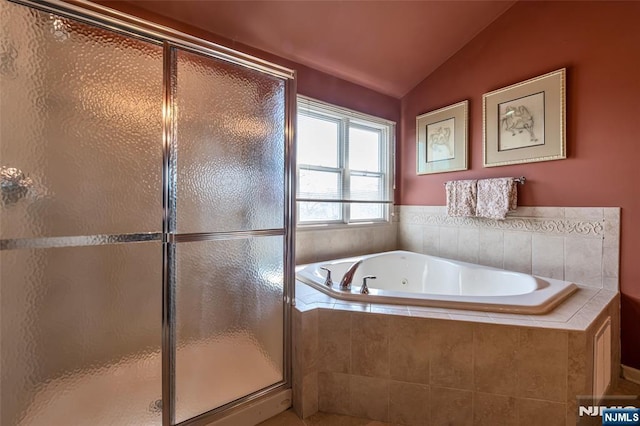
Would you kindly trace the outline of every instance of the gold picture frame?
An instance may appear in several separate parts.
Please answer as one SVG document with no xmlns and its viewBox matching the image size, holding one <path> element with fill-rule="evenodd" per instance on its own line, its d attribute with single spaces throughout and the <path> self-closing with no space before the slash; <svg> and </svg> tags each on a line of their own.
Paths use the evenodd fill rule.
<svg viewBox="0 0 640 426">
<path fill-rule="evenodd" d="M 566 119 L 565 115 L 566 101 L 565 91 L 566 69 L 563 68 L 483 95 L 483 167 L 491 167 L 515 164 L 566 159 Z"/>
<path fill-rule="evenodd" d="M 455 104 L 417 116 L 416 121 L 416 140 L 417 174 L 419 175 L 468 170 L 468 158 L 467 149 L 468 131 L 467 127 L 468 119 L 468 99 Z"/>
</svg>

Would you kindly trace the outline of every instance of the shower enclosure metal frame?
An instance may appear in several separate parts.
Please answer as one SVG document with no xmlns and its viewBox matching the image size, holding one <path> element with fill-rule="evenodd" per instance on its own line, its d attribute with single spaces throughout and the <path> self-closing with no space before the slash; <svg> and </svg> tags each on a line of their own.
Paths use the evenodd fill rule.
<svg viewBox="0 0 640 426">
<path fill-rule="evenodd" d="M 291 388 L 292 383 L 291 358 L 291 308 L 295 303 L 295 200 L 295 140 L 294 135 L 296 115 L 296 76 L 295 71 L 196 37 L 83 0 L 64 2 L 57 0 L 7 0 L 21 5 L 67 17 L 149 42 L 163 47 L 163 171 L 163 232 L 92 237 L 58 237 L 10 240 L 0 240 L 0 250 L 108 244 L 117 242 L 158 241 L 163 242 L 162 325 L 162 426 L 175 425 L 175 287 L 175 243 L 222 240 L 262 236 L 284 236 L 283 322 L 284 326 L 283 371 L 283 380 L 259 391 L 243 397 L 180 423 L 180 425 L 204 425 L 223 417 L 235 408 L 241 408 L 246 404 Z M 176 183 L 175 178 L 176 144 L 174 132 L 172 88 L 173 80 L 171 73 L 175 63 L 175 49 L 181 49 L 228 62 L 282 79 L 285 83 L 285 120 L 284 220 L 282 229 L 274 229 L 247 231 L 180 234 L 176 232 Z"/>
</svg>

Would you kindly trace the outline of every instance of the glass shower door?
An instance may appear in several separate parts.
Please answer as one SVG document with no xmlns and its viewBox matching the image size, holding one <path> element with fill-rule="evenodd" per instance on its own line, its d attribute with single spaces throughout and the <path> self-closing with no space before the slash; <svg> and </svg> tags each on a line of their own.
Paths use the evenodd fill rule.
<svg viewBox="0 0 640 426">
<path fill-rule="evenodd" d="M 162 398 L 161 354 L 162 258 L 162 129 L 163 59 L 162 45 L 91 26 L 72 19 L 1 0 L 0 11 L 0 161 L 2 177 L 2 197 L 0 201 L 0 424 L 5 425 L 161 425 L 161 408 L 155 403 Z"/>
<path fill-rule="evenodd" d="M 286 116 L 285 80 L 218 59 L 175 48 L 173 54 L 174 153 L 176 157 L 174 177 L 175 220 L 172 224 L 175 243 L 172 262 L 175 268 L 175 421 L 180 422 L 237 401 L 285 381 L 284 284 L 285 234 L 285 130 Z"/>
<path fill-rule="evenodd" d="M 169 425 L 225 414 L 227 409 L 284 390 L 289 384 L 289 288 L 293 282 L 291 170 L 290 156 L 293 72 L 181 35 L 165 33 L 63 4 L 23 0 L 28 6 L 0 0 L 0 242 L 0 425 Z"/>
</svg>

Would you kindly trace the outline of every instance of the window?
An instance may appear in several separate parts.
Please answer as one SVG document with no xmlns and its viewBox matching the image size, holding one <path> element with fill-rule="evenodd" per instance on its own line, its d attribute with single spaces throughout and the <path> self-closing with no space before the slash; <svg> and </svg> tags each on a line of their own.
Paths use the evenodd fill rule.
<svg viewBox="0 0 640 426">
<path fill-rule="evenodd" d="M 388 222 L 392 196 L 392 160 L 395 123 L 389 121 L 331 105 L 298 95 L 297 138 L 297 209 L 299 225 L 339 224 Z"/>
</svg>

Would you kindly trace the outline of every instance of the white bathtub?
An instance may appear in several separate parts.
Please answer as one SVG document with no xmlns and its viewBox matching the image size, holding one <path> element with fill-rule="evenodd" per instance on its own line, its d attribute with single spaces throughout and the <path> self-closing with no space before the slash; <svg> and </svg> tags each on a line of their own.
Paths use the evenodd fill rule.
<svg viewBox="0 0 640 426">
<path fill-rule="evenodd" d="M 549 312 L 578 288 L 574 283 L 535 276 L 405 251 L 388 252 L 311 264 L 298 268 L 296 275 L 297 279 L 337 299 L 363 302 L 426 306 L 483 311 L 529 314 L 543 314 Z M 363 261 L 355 273 L 350 291 L 339 290 L 339 282 L 349 267 L 359 260 Z M 376 280 L 368 280 L 369 294 L 359 294 L 363 276 L 376 275 Z M 327 268 L 332 271 L 333 287 L 324 285 L 326 273 L 321 267 Z"/>
</svg>

